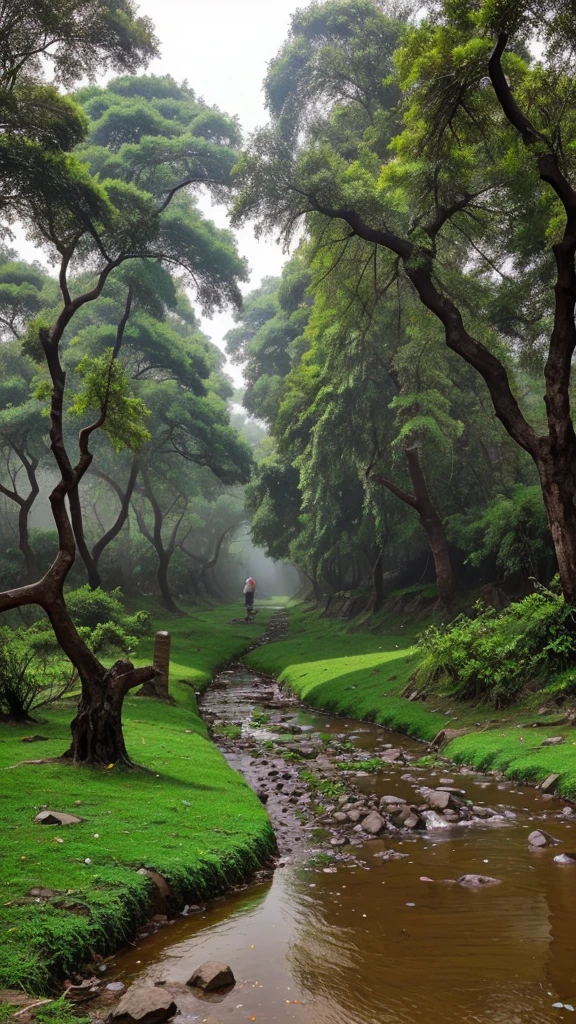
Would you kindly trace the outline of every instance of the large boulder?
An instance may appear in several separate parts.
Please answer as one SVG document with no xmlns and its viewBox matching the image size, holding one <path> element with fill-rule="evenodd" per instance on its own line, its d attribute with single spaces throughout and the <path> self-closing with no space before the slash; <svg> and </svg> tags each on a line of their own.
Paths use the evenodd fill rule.
<svg viewBox="0 0 576 1024">
<path fill-rule="evenodd" d="M 231 968 L 223 962 L 213 961 L 206 961 L 194 972 L 186 984 L 191 986 L 200 988 L 206 992 L 216 991 L 231 986 L 235 984 L 235 978 Z"/>
<path fill-rule="evenodd" d="M 146 984 L 134 984 L 129 989 L 112 1012 L 109 1019 L 116 1024 L 161 1024 L 173 1017 L 177 1010 L 177 1005 L 170 994 L 161 988 Z"/>
<path fill-rule="evenodd" d="M 45 809 L 37 814 L 34 820 L 37 823 L 45 825 L 71 825 L 81 823 L 84 819 L 72 814 Z"/>
<path fill-rule="evenodd" d="M 559 864 L 566 865 L 572 865 L 576 864 L 576 853 L 562 853 L 554 857 L 554 862 Z"/>
<path fill-rule="evenodd" d="M 406 804 L 407 802 L 405 798 L 395 795 L 385 795 L 380 798 L 380 806 L 388 806 L 393 805 Z"/>
</svg>

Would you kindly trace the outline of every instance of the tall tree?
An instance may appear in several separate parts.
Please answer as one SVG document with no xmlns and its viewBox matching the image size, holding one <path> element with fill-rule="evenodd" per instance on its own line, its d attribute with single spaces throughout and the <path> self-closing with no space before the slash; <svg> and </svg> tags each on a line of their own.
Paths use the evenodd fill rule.
<svg viewBox="0 0 576 1024">
<path fill-rule="evenodd" d="M 271 66 L 265 86 L 272 125 L 256 134 L 240 167 L 237 218 L 254 217 L 262 228 L 278 229 L 288 238 L 303 217 L 318 245 L 332 243 L 335 260 L 353 237 L 365 243 L 365 273 L 380 252 L 382 280 L 401 271 L 422 303 L 441 323 L 447 346 L 474 369 L 486 383 L 495 413 L 513 440 L 530 455 L 539 473 L 565 599 L 576 603 L 576 441 L 570 403 L 571 364 L 576 342 L 574 315 L 576 300 L 576 197 L 570 143 L 574 128 L 573 71 L 566 56 L 570 51 L 575 15 L 563 0 L 539 13 L 528 3 L 439 5 L 437 20 L 410 30 L 398 58 L 399 86 L 404 90 L 403 130 L 391 141 L 400 114 L 378 99 L 367 115 L 364 89 L 351 90 L 348 82 L 358 62 L 374 92 L 384 76 L 371 67 L 357 27 L 358 9 L 392 39 L 388 69 L 392 73 L 391 51 L 398 37 L 377 4 L 366 0 L 344 5 L 335 1 L 296 14 L 288 42 Z M 471 322 L 465 286 L 474 291 L 480 277 L 509 296 L 509 265 L 523 280 L 524 296 L 536 278 L 540 285 L 537 315 L 541 331 L 527 331 L 523 340 L 539 345 L 546 406 L 545 432 L 526 413 L 508 373 L 508 360 L 491 311 Z M 523 58 L 526 27 L 536 23 L 544 41 L 543 64 L 532 68 Z M 360 146 L 356 132 L 346 150 L 338 125 L 369 117 Z M 550 239 L 555 267 L 553 284 L 549 283 Z M 553 321 L 547 341 L 544 333 L 548 314 Z"/>
<path fill-rule="evenodd" d="M 85 137 L 86 121 L 77 105 L 58 91 L 57 83 L 69 87 L 81 78 L 92 79 L 104 70 L 135 71 L 157 53 L 157 43 L 149 20 L 138 16 L 136 6 L 129 0 L 44 0 L 31 4 L 18 0 L 6 0 L 0 11 L 0 109 L 2 128 L 0 138 L 0 215 L 9 220 L 21 215 L 24 206 L 58 203 L 79 216 L 89 215 L 94 209 L 77 161 L 69 151 Z M 45 71 L 52 72 L 56 85 L 46 82 Z"/>
<path fill-rule="evenodd" d="M 203 156 L 186 158 L 191 140 L 177 137 L 178 160 L 165 135 L 152 141 L 154 151 L 153 174 L 147 176 L 144 186 L 125 180 L 123 163 L 114 179 L 96 180 L 85 165 L 75 170 L 84 202 L 82 210 L 64 206 L 53 196 L 40 204 L 37 197 L 23 199 L 21 216 L 35 237 L 59 258 L 59 304 L 32 322 L 28 334 L 29 351 L 41 351 L 45 366 L 45 384 L 39 391 L 50 400 L 50 443 L 59 479 L 49 498 L 59 540 L 59 555 L 41 580 L 0 594 L 0 611 L 36 603 L 46 611 L 60 645 L 77 669 L 83 686 L 77 714 L 72 724 L 72 745 L 68 754 L 78 761 L 110 762 L 129 759 L 122 734 L 121 709 L 124 693 L 155 673 L 154 668 L 135 669 L 130 662 L 119 662 L 107 670 L 83 642 L 69 615 L 64 598 L 64 584 L 76 554 L 76 536 L 66 502 L 73 499 L 92 462 L 91 437 L 103 428 L 116 448 L 138 449 L 147 436 L 142 420 L 145 405 L 133 394 L 127 371 L 119 359 L 124 333 L 118 330 L 113 346 L 97 359 L 85 361 L 78 369 L 84 381 L 72 405 L 83 419 L 77 442 L 77 455 L 73 457 L 66 436 L 66 375 L 62 359 L 63 338 L 80 310 L 100 297 L 110 276 L 131 259 L 154 259 L 168 266 L 178 266 L 189 275 L 203 309 L 211 309 L 239 301 L 238 281 L 245 276 L 245 265 L 238 257 L 230 235 L 217 229 L 198 213 L 185 191 L 205 172 L 200 164 L 207 151 L 226 151 L 220 165 L 211 171 L 212 188 L 224 188 L 233 158 L 231 138 L 233 123 L 201 104 L 198 112 L 208 121 L 212 112 L 219 127 L 213 149 L 200 134 L 197 151 Z M 123 116 L 121 130 L 128 132 L 130 154 L 146 152 L 146 136 L 134 138 Z M 91 268 L 91 283 L 71 284 L 71 269 Z M 151 81 L 128 80 L 130 89 L 146 93 Z M 196 162 L 184 169 L 186 159 Z M 165 147 L 164 161 L 158 154 Z"/>
</svg>

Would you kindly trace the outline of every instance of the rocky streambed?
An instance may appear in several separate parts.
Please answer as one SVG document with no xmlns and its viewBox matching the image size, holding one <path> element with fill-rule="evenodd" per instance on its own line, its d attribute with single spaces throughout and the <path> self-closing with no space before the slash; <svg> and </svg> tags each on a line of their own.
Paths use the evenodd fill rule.
<svg viewBox="0 0 576 1024">
<path fill-rule="evenodd" d="M 146 1007 L 146 993 L 178 1024 L 219 1024 L 250 1021 L 265 1024 L 418 1024 L 537 1024 L 576 1019 L 576 941 L 574 925 L 576 910 L 576 816 L 572 807 L 553 796 L 554 779 L 542 790 L 508 784 L 503 778 L 455 766 L 417 742 L 372 725 L 310 712 L 274 683 L 237 664 L 220 673 L 201 701 L 202 713 L 230 765 L 243 773 L 270 813 L 279 844 L 276 865 L 252 885 L 208 907 L 183 908 L 182 915 L 150 923 L 136 943 L 107 964 L 106 983 L 124 986 Z M 215 971 L 230 966 L 235 984 L 213 991 L 189 985 L 198 968 Z"/>
<path fill-rule="evenodd" d="M 225 670 L 215 680 L 201 706 L 214 738 L 233 767 L 243 774 L 267 808 L 276 830 L 282 866 L 287 855 L 300 859 L 310 856 L 311 835 L 315 851 L 337 861 L 359 860 L 354 851 L 363 848 L 371 839 L 387 839 L 389 848 L 379 853 L 384 860 L 400 856 L 390 844 L 409 835 L 420 838 L 446 830 L 503 827 L 517 821 L 522 811 L 514 797 L 526 795 L 504 781 L 499 772 L 487 777 L 465 767 L 458 767 L 456 780 L 451 763 L 431 747 L 398 735 L 393 743 L 385 730 L 307 711 L 275 682 L 261 678 L 237 665 Z M 563 825 L 576 820 L 574 807 L 553 802 L 553 780 L 538 793 L 539 805 L 528 818 L 535 823 L 555 819 Z M 557 845 L 553 837 L 536 826 L 530 833 L 529 848 Z M 394 781 L 394 792 L 382 792 L 388 779 Z M 478 876 L 478 886 L 491 879 Z M 467 885 L 474 884 L 466 874 Z"/>
</svg>

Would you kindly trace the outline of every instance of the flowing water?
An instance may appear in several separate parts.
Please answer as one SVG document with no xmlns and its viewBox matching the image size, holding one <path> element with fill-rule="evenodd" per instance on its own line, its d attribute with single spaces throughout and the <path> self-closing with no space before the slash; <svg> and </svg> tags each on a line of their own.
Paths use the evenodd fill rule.
<svg viewBox="0 0 576 1024">
<path fill-rule="evenodd" d="M 544 797 L 532 788 L 512 785 L 464 769 L 387 765 L 378 773 L 353 780 L 365 791 L 398 795 L 414 801 L 414 784 L 436 786 L 447 774 L 474 802 L 508 812 L 506 821 L 448 828 L 417 834 L 399 832 L 355 846 L 351 860 L 310 861 L 310 853 L 318 848 L 317 835 L 299 825 L 292 804 L 273 792 L 268 805 L 277 823 L 280 848 L 292 854 L 269 880 L 213 904 L 204 912 L 181 918 L 117 957 L 110 973 L 126 982 L 144 978 L 172 989 L 179 1008 L 178 1024 L 257 1021 L 261 1024 L 475 1024 L 539 1024 L 576 1019 L 576 866 L 557 864 L 553 856 L 576 849 L 576 818 L 561 801 Z M 293 708 L 286 717 L 306 731 L 339 734 L 363 751 L 380 750 L 385 742 L 422 756 L 423 746 L 377 727 Z M 203 708 L 225 722 L 242 722 L 245 735 L 253 708 L 262 704 L 262 682 L 243 669 L 220 676 L 220 685 L 209 691 Z M 202 997 L 184 985 L 195 967 L 212 958 L 231 964 L 238 983 L 229 993 Z M 254 762 L 247 748 L 228 745 L 227 758 L 256 785 Z M 550 831 L 563 845 L 535 852 L 529 849 L 527 835 L 538 826 Z M 491 875 L 501 884 L 473 890 L 445 882 L 467 873 Z M 385 861 L 381 855 L 389 848 L 406 855 Z M 260 741 L 265 733 L 254 730 Z"/>
</svg>

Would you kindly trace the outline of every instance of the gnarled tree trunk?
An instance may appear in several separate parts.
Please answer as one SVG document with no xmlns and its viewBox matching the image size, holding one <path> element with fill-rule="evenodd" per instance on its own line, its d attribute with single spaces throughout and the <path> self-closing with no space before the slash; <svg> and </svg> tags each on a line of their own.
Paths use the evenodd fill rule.
<svg viewBox="0 0 576 1024">
<path fill-rule="evenodd" d="M 442 606 L 449 611 L 454 599 L 455 582 L 447 539 L 443 523 L 433 503 L 421 463 L 418 448 L 413 445 L 404 450 L 413 487 L 413 494 L 406 492 L 389 479 L 378 474 L 374 474 L 374 479 L 388 489 L 397 497 L 416 511 L 426 535 L 434 561 L 439 601 Z"/>
<path fill-rule="evenodd" d="M 76 715 L 71 724 L 72 743 L 65 755 L 77 762 L 108 765 L 119 763 L 129 765 L 133 764 L 125 747 L 122 725 L 122 707 L 125 695 L 132 688 L 145 683 L 158 674 L 154 666 L 136 669 L 129 660 L 119 660 L 108 670 L 92 676 L 88 685 L 84 684 Z"/>
</svg>

